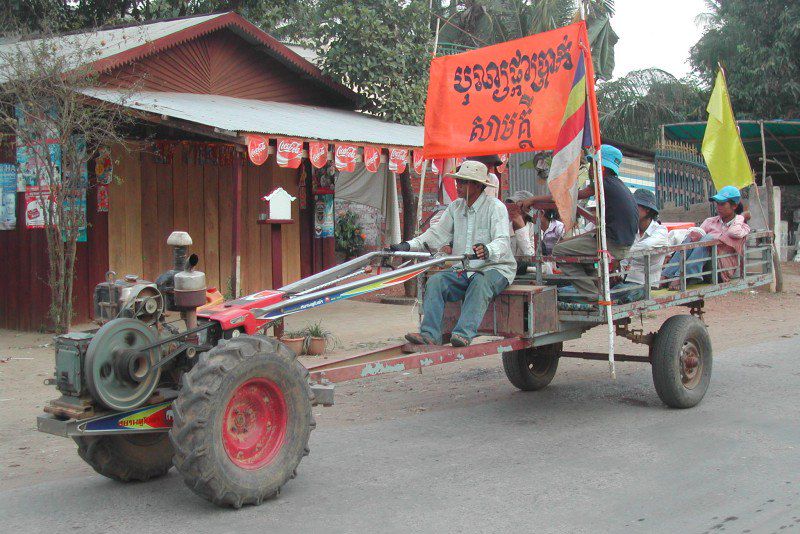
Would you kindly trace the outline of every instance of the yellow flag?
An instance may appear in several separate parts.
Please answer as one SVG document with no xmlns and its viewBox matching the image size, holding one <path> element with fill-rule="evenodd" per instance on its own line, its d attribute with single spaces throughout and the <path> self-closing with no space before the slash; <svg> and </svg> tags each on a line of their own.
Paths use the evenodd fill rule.
<svg viewBox="0 0 800 534">
<path fill-rule="evenodd" d="M 729 96 L 723 71 L 719 69 L 707 110 L 709 116 L 702 144 L 702 152 L 717 190 L 729 185 L 742 189 L 753 183 L 753 174 L 738 131 Z"/>
</svg>

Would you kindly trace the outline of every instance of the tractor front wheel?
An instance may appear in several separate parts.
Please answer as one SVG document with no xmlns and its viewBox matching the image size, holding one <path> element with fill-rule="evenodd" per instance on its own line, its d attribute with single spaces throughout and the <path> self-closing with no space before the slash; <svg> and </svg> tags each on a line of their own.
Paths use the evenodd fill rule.
<svg viewBox="0 0 800 534">
<path fill-rule="evenodd" d="M 218 505 L 238 508 L 246 504 L 260 504 L 264 499 L 274 496 L 289 479 L 294 478 L 298 464 L 308 452 L 308 439 L 315 424 L 311 410 L 313 396 L 308 383 L 308 372 L 296 359 L 294 353 L 276 340 L 259 336 L 238 336 L 219 345 L 207 353 L 184 378 L 179 396 L 173 404 L 174 422 L 169 435 L 175 449 L 174 463 L 189 487 L 198 494 Z"/>
<path fill-rule="evenodd" d="M 172 466 L 173 450 L 166 432 L 153 433 L 76 437 L 74 439 L 78 445 L 78 455 L 99 474 L 121 482 L 143 481 L 162 476 L 167 473 Z"/>
</svg>

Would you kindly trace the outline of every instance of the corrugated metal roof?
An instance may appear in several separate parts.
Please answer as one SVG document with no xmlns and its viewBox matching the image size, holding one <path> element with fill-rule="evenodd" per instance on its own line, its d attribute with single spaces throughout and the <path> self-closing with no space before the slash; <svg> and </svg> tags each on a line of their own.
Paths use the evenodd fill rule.
<svg viewBox="0 0 800 534">
<path fill-rule="evenodd" d="M 313 139 L 356 142 L 405 147 L 423 147 L 423 127 L 403 125 L 389 122 L 361 113 L 330 108 L 235 98 L 226 96 L 180 93 L 141 92 L 131 97 L 127 92 L 103 89 L 85 89 L 83 93 L 94 98 L 122 105 L 129 108 L 235 132 L 247 132 Z"/>
<path fill-rule="evenodd" d="M 288 43 L 283 43 L 285 46 L 306 60 L 310 62 L 315 65 L 317 65 L 320 59 L 318 54 L 313 49 L 299 45 Z"/>
<path fill-rule="evenodd" d="M 106 30 L 68 35 L 47 39 L 36 39 L 8 44 L 0 45 L 0 55 L 13 54 L 18 47 L 24 52 L 28 50 L 34 50 L 44 42 L 56 47 L 59 57 L 75 57 L 76 63 L 72 66 L 77 67 L 82 63 L 76 60 L 88 60 L 84 51 L 90 48 L 98 54 L 91 61 L 99 61 L 149 43 L 156 40 L 220 17 L 226 14 L 221 13 L 211 15 L 201 16 Z M 6 79 L 0 70 L 0 82 Z"/>
</svg>

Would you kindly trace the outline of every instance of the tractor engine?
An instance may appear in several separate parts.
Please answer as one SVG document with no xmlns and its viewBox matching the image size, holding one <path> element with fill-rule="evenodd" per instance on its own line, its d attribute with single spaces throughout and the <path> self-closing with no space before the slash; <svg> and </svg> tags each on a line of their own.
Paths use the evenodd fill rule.
<svg viewBox="0 0 800 534">
<path fill-rule="evenodd" d="M 159 276 L 155 282 L 144 280 L 135 275 L 127 275 L 122 279 L 116 279 L 114 272 L 107 273 L 106 280 L 95 287 L 94 294 L 94 316 L 100 328 L 92 331 L 68 333 L 55 338 L 56 366 L 54 383 L 61 394 L 59 399 L 51 402 L 45 410 L 60 416 L 81 418 L 98 408 L 118 411 L 133 410 L 148 402 L 160 388 L 169 388 L 177 383 L 180 371 L 189 369 L 196 359 L 201 337 L 205 340 L 205 332 L 198 328 L 197 307 L 205 305 L 206 293 L 205 273 L 194 269 L 199 259 L 193 254 L 187 258 L 187 249 L 193 243 L 187 232 L 173 232 L 166 242 L 174 248 L 174 264 L 172 269 Z M 179 312 L 186 329 L 180 332 L 166 316 L 167 311 Z"/>
</svg>

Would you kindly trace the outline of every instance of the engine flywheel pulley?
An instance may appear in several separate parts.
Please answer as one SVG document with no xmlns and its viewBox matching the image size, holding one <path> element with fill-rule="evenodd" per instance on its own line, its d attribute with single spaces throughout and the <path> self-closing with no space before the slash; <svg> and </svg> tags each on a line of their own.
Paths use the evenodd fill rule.
<svg viewBox="0 0 800 534">
<path fill-rule="evenodd" d="M 122 411 L 139 407 L 151 396 L 159 381 L 160 369 L 152 370 L 161 357 L 159 347 L 143 351 L 140 349 L 156 342 L 156 333 L 139 320 L 128 318 L 119 318 L 111 321 L 100 328 L 92 339 L 87 350 L 84 366 L 84 370 L 89 390 L 93 398 L 104 406 L 113 410 Z"/>
</svg>

